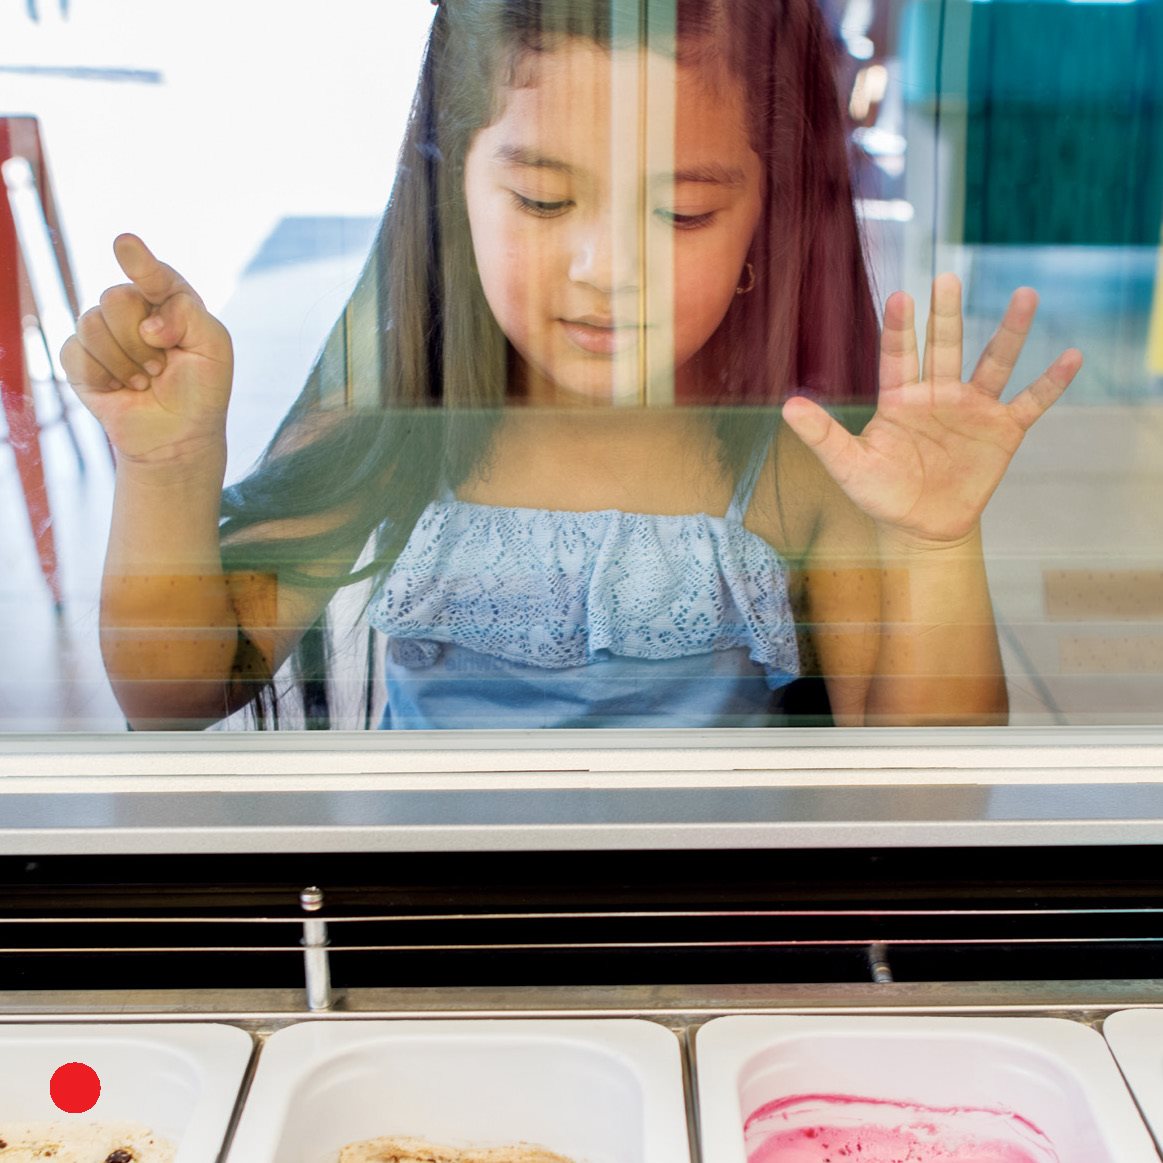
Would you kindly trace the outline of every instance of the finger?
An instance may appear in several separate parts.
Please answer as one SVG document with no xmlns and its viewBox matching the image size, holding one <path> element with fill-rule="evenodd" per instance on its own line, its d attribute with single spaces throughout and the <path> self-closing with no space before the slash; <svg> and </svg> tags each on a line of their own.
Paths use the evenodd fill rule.
<svg viewBox="0 0 1163 1163">
<path fill-rule="evenodd" d="M 985 348 L 971 376 L 974 385 L 995 398 L 999 398 L 1006 387 L 1026 340 L 1037 309 L 1038 295 L 1032 288 L 1022 287 L 1014 292 L 1001 322 Z"/>
<path fill-rule="evenodd" d="M 962 374 L 962 325 L 960 280 L 950 272 L 938 276 L 933 282 L 923 364 L 923 378 L 927 381 L 960 383 Z"/>
<path fill-rule="evenodd" d="M 889 391 L 917 381 L 919 368 L 915 324 L 915 314 L 913 301 L 910 296 L 902 292 L 896 292 L 886 300 L 881 341 L 879 382 L 881 391 Z"/>
<path fill-rule="evenodd" d="M 1067 349 L 1051 364 L 1042 375 L 1019 394 L 1008 406 L 1011 415 L 1024 430 L 1028 430 L 1063 394 L 1082 366 L 1083 356 L 1077 349 Z"/>
<path fill-rule="evenodd" d="M 782 414 L 785 421 L 799 439 L 813 451 L 828 472 L 842 486 L 851 473 L 856 445 L 856 439 L 826 411 L 814 402 L 802 397 L 793 397 L 783 404 Z"/>
<path fill-rule="evenodd" d="M 230 350 L 230 340 L 225 328 L 207 312 L 200 298 L 191 292 L 183 291 L 171 295 L 144 320 L 140 328 L 142 339 L 153 348 L 178 348 L 200 354 L 216 360 L 228 357 Z"/>
<path fill-rule="evenodd" d="M 149 386 L 149 379 L 142 367 L 131 359 L 112 334 L 102 311 L 98 308 L 88 310 L 77 320 L 76 337 L 83 348 L 92 358 L 94 362 L 105 370 L 106 376 L 120 385 L 126 385 L 141 390 Z"/>
<path fill-rule="evenodd" d="M 174 269 L 156 258 L 142 240 L 135 235 L 126 233 L 118 236 L 114 242 L 114 252 L 120 267 L 150 304 L 159 305 L 172 295 L 182 291 L 198 297 L 187 281 Z"/>
<path fill-rule="evenodd" d="M 69 338 L 63 346 L 60 353 L 61 366 L 69 383 L 82 395 L 87 391 L 102 392 L 122 390 L 124 385 L 115 377 L 85 349 L 77 338 L 74 336 Z"/>
<path fill-rule="evenodd" d="M 151 306 L 134 286 L 123 284 L 107 289 L 101 296 L 100 304 L 102 315 L 113 338 L 126 355 L 144 374 L 152 376 L 161 374 L 165 365 L 165 354 L 144 342 L 140 330 L 141 323 L 151 314 Z"/>
</svg>

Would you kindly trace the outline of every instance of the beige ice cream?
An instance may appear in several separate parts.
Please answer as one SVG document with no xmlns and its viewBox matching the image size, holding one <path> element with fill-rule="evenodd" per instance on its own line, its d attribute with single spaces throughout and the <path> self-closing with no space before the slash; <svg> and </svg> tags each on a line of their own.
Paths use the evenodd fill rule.
<svg viewBox="0 0 1163 1163">
<path fill-rule="evenodd" d="M 0 1163 L 174 1163 L 176 1146 L 142 1124 L 86 1122 L 43 1122 L 21 1123 L 0 1121 Z"/>
<path fill-rule="evenodd" d="M 349 1144 L 340 1150 L 338 1163 L 572 1163 L 565 1157 L 536 1146 L 524 1144 L 490 1148 L 457 1148 L 435 1145 L 416 1138 L 403 1138 L 395 1137 L 361 1141 Z"/>
</svg>

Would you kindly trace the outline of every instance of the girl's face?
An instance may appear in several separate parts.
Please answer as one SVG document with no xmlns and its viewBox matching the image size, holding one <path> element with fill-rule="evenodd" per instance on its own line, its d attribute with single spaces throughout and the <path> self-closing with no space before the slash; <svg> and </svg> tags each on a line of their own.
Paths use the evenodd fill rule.
<svg viewBox="0 0 1163 1163">
<path fill-rule="evenodd" d="M 599 404 L 636 401 L 649 383 L 648 398 L 667 401 L 686 366 L 719 326 L 745 277 L 744 264 L 762 211 L 762 162 L 750 146 L 742 86 L 715 66 L 678 64 L 658 54 L 627 49 L 609 52 L 585 40 L 573 40 L 550 52 L 528 54 L 520 87 L 506 89 L 501 115 L 474 138 L 466 159 L 465 190 L 475 257 L 487 302 L 521 360 L 529 403 Z"/>
</svg>

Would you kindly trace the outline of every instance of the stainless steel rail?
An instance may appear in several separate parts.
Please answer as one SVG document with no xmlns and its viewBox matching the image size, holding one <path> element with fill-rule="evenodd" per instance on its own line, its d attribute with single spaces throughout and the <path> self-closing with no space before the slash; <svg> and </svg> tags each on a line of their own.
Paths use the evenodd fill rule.
<svg viewBox="0 0 1163 1163">
<path fill-rule="evenodd" d="M 1081 981 L 899 982 L 797 983 L 775 986 L 747 985 L 598 986 L 367 988 L 340 990 L 331 1011 L 309 1013 L 302 990 L 136 990 L 0 991 L 0 1020 L 34 1023 L 58 1022 L 157 1021 L 227 1021 L 265 1033 L 298 1021 L 347 1021 L 373 1018 L 566 1017 L 649 1017 L 671 1024 L 691 1024 L 734 1013 L 793 1014 L 1053 1014 L 1095 1024 L 1113 1010 L 1124 1008 L 1163 1008 L 1163 980 L 1114 980 Z"/>
<path fill-rule="evenodd" d="M 872 729 L 752 731 L 418 733 L 388 740 L 368 734 L 135 735 L 96 737 L 0 737 L 0 847 L 11 854 L 214 853 L 389 851 L 418 852 L 1073 845 L 1163 844 L 1163 731 L 1150 729 L 982 729 L 973 731 Z"/>
<path fill-rule="evenodd" d="M 305 923 L 304 916 L 99 915 L 0 916 L 0 963 L 19 957 L 236 955 L 307 955 L 313 1008 L 324 1009 L 330 981 L 329 954 L 467 954 L 565 952 L 687 952 L 696 951 L 865 950 L 869 976 L 889 981 L 894 950 L 954 949 L 963 950 L 1070 948 L 1075 949 L 1163 948 L 1163 907 L 1049 908 L 796 909 L 508 911 L 330 915 L 317 909 Z M 707 922 L 763 922 L 761 930 L 702 935 L 699 928 Z M 215 927 L 258 934 L 279 933 L 285 940 L 214 941 Z M 56 932 L 62 938 L 55 942 L 18 940 L 24 929 L 32 933 Z M 394 937 L 406 925 L 432 936 L 410 940 Z M 163 926 L 181 940 L 150 941 L 150 933 Z M 531 930 L 525 938 L 497 936 L 513 930 Z M 646 921 L 665 926 L 657 935 L 650 935 Z M 813 932 L 804 925 L 832 925 L 831 931 Z M 557 934 L 564 925 L 571 930 L 567 940 Z M 116 929 L 119 941 L 101 939 Z M 1092 931 L 1096 923 L 1116 931 Z M 613 935 L 619 929 L 631 930 L 625 937 Z"/>
</svg>

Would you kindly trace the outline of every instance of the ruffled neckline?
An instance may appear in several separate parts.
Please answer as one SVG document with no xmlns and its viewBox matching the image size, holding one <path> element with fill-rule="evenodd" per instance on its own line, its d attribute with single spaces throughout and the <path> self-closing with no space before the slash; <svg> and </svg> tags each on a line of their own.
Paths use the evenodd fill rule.
<svg viewBox="0 0 1163 1163">
<path fill-rule="evenodd" d="M 575 511 L 491 506 L 451 499 L 428 505 L 390 574 L 367 608 L 370 622 L 396 642 L 450 643 L 514 662 L 546 668 L 578 666 L 613 656 L 649 659 L 675 658 L 741 647 L 772 674 L 797 675 L 798 654 L 784 561 L 772 547 L 737 521 L 707 514 L 673 515 L 626 512 L 621 510 Z"/>
</svg>

